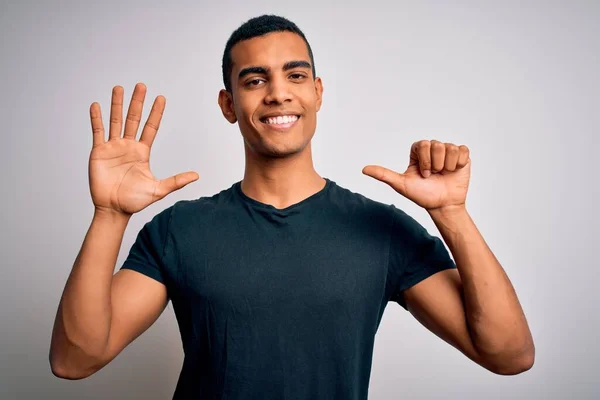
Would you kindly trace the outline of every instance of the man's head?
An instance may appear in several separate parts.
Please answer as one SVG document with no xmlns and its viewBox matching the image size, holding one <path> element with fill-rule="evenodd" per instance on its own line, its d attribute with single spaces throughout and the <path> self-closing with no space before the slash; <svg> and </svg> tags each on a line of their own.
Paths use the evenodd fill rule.
<svg viewBox="0 0 600 400">
<path fill-rule="evenodd" d="M 226 44 L 222 60 L 222 68 L 223 82 L 226 90 L 231 92 L 231 76 L 233 65 L 231 54 L 231 49 L 239 42 L 268 34 L 274 32 L 291 32 L 300 36 L 305 42 L 311 63 L 313 76 L 316 76 L 316 72 L 312 50 L 310 45 L 304 34 L 295 23 L 285 18 L 273 15 L 264 15 L 250 19 L 235 30 L 231 35 Z"/>
<path fill-rule="evenodd" d="M 238 122 L 247 147 L 254 152 L 267 157 L 282 157 L 300 152 L 309 144 L 316 128 L 316 114 L 321 105 L 322 84 L 320 79 L 315 76 L 314 60 L 310 46 L 301 30 L 293 22 L 281 17 L 266 15 L 250 19 L 234 31 L 226 44 L 222 64 L 224 88 L 219 94 L 219 104 L 226 119 L 232 123 Z"/>
</svg>

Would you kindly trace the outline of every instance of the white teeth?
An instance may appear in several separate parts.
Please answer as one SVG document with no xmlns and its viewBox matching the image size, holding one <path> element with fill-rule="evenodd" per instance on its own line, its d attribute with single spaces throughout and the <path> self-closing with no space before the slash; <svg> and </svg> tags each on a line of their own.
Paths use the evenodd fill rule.
<svg viewBox="0 0 600 400">
<path fill-rule="evenodd" d="M 294 122 L 299 118 L 295 115 L 284 115 L 286 116 L 270 117 L 268 118 L 264 121 L 268 124 L 285 124 Z"/>
</svg>

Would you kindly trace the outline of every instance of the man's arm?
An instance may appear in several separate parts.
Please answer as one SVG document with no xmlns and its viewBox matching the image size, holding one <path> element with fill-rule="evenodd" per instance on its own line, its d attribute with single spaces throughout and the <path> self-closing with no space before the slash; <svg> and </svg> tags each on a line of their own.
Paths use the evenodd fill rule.
<svg viewBox="0 0 600 400">
<path fill-rule="evenodd" d="M 454 258 L 458 269 L 441 271 L 426 279 L 403 292 L 408 309 L 415 318 L 431 331 L 458 349 L 471 359 L 494 373 L 505 375 L 512 375 L 526 371 L 533 366 L 535 355 L 534 343 L 524 314 L 513 287 L 505 272 L 489 248 L 464 207 L 457 207 L 450 209 L 428 211 Z"/>
<path fill-rule="evenodd" d="M 131 216 L 197 179 L 199 175 L 192 171 L 175 175 L 165 179 L 156 179 L 149 168 L 150 152 L 160 125 L 166 102 L 165 96 L 157 96 L 140 136 L 136 141 L 147 87 L 139 82 L 133 92 L 126 119 L 123 124 L 123 89 L 120 85 L 113 88 L 110 112 L 110 127 L 107 141 L 99 103 L 95 102 L 90 106 L 90 119 L 92 130 L 92 145 L 88 169 L 91 196 L 95 211 L 93 220 L 64 289 L 58 309 L 53 329 L 49 359 L 53 373 L 60 378 L 80 379 L 91 375 L 112 360 L 122 349 L 150 326 L 159 316 L 168 302 L 167 289 L 160 279 L 158 247 L 163 247 L 168 215 L 166 211 L 155 217 L 153 224 L 147 224 L 144 230 L 138 234 L 136 263 L 138 267 L 148 266 L 153 277 L 134 271 L 121 270 L 113 277 L 115 267 L 124 232 Z"/>
<path fill-rule="evenodd" d="M 134 271 L 122 270 L 112 277 L 123 235 L 130 216 L 113 213 L 104 213 L 96 211 L 93 220 L 64 289 L 53 328 L 49 359 L 54 376 L 66 379 L 81 379 L 91 375 L 100 369 L 115 357 L 132 341 L 149 327 L 159 316 L 166 306 L 168 300 L 165 286 L 153 279 Z"/>
</svg>

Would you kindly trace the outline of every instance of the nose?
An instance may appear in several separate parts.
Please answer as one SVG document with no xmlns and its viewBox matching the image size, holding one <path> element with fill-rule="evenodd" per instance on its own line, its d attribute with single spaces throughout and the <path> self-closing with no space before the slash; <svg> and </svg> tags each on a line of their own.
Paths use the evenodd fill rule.
<svg viewBox="0 0 600 400">
<path fill-rule="evenodd" d="M 274 104 L 282 104 L 292 100 L 292 95 L 289 84 L 284 78 L 274 77 L 268 81 L 267 93 L 264 100 L 267 105 Z"/>
</svg>

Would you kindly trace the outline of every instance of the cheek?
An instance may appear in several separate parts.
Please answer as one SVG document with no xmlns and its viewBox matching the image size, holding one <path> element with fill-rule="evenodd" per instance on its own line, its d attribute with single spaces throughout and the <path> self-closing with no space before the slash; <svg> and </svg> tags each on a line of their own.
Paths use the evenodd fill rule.
<svg viewBox="0 0 600 400">
<path fill-rule="evenodd" d="M 249 106 L 251 103 L 251 98 L 245 93 L 238 91 L 234 99 L 234 109 L 238 118 L 241 118 L 248 113 Z"/>
<path fill-rule="evenodd" d="M 252 107 L 247 103 L 239 104 L 236 108 L 236 114 L 238 121 L 238 125 L 242 131 L 245 136 L 255 136 L 258 128 L 257 123 L 253 119 L 255 112 L 256 108 Z"/>
<path fill-rule="evenodd" d="M 317 101 L 317 96 L 315 92 L 314 93 L 314 89 L 312 86 L 306 90 L 303 96 L 304 102 L 305 105 L 307 109 L 313 111 L 319 108 L 319 105 Z"/>
<path fill-rule="evenodd" d="M 237 113 L 238 113 L 238 119 L 242 120 L 249 123 L 252 119 L 254 115 L 257 108 L 257 105 L 253 102 L 247 100 L 245 101 L 240 103 Z"/>
</svg>

